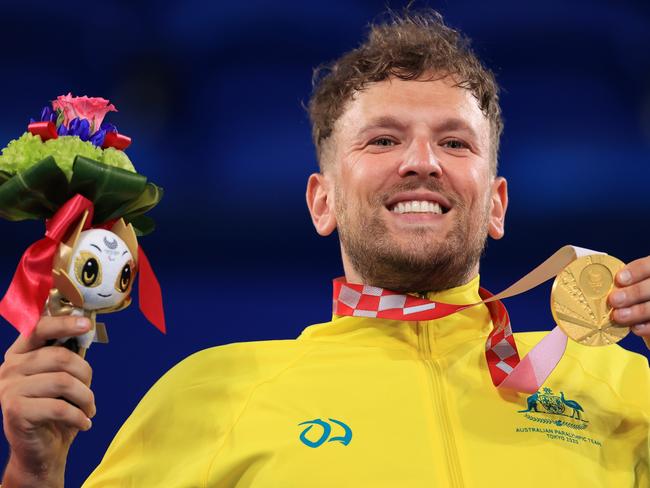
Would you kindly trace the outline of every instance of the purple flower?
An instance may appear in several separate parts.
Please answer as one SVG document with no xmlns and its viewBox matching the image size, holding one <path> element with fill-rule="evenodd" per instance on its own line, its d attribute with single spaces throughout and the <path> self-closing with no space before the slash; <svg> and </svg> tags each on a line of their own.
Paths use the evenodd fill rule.
<svg viewBox="0 0 650 488">
<path fill-rule="evenodd" d="M 107 132 L 113 132 L 117 133 L 118 132 L 117 128 L 114 124 L 107 122 L 103 122 L 101 125 L 100 129 L 104 130 Z"/>
<path fill-rule="evenodd" d="M 70 121 L 68 125 L 67 135 L 78 136 L 81 140 L 86 141 L 89 139 L 90 125 L 89 121 L 86 119 L 81 119 L 76 117 Z"/>
<path fill-rule="evenodd" d="M 82 119 L 79 125 L 79 137 L 84 141 L 88 141 L 90 134 L 90 122 L 86 119 Z"/>
<path fill-rule="evenodd" d="M 103 129 L 101 129 L 97 131 L 89 138 L 89 142 L 98 147 L 101 147 L 104 141 L 107 131 Z"/>
<path fill-rule="evenodd" d="M 55 122 L 57 118 L 57 114 L 56 111 L 52 110 L 52 108 L 48 106 L 45 106 L 42 111 L 40 120 L 42 121 Z"/>
<path fill-rule="evenodd" d="M 39 121 L 44 122 L 42 121 L 51 122 L 56 122 L 57 116 L 57 115 L 56 111 L 54 111 L 48 106 L 46 106 L 42 109 Z M 38 121 L 34 118 L 30 118 L 29 123 L 30 124 Z"/>
</svg>

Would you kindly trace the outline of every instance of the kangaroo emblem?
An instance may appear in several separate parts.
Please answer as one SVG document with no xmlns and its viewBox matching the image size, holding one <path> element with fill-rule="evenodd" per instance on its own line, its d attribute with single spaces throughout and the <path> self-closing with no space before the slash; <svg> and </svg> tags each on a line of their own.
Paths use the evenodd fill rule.
<svg viewBox="0 0 650 488">
<path fill-rule="evenodd" d="M 559 415 L 573 419 L 579 420 L 586 423 L 589 422 L 582 417 L 584 409 L 577 401 L 565 398 L 565 394 L 562 390 L 559 396 L 553 393 L 552 388 L 544 387 L 542 390 L 538 391 L 527 397 L 527 408 L 523 410 L 519 410 L 518 413 L 537 413 Z"/>
<path fill-rule="evenodd" d="M 539 412 L 538 408 L 537 407 L 537 403 L 539 395 L 539 392 L 535 392 L 534 394 L 529 396 L 527 399 L 527 409 L 518 411 L 518 413 L 522 413 L 534 411 L 535 412 Z"/>
</svg>

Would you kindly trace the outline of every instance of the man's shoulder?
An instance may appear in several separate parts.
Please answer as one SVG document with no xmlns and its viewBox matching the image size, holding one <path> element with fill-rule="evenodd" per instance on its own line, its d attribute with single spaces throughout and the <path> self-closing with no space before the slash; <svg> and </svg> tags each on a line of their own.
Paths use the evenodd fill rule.
<svg viewBox="0 0 650 488">
<path fill-rule="evenodd" d="M 592 347 L 579 344 L 569 339 L 567 343 L 567 347 L 563 357 L 552 376 L 570 377 L 589 382 L 594 381 L 605 383 L 622 397 L 627 398 L 636 398 L 644 405 L 650 406 L 650 371 L 648 367 L 648 358 L 638 353 L 630 351 L 616 344 L 602 347 Z M 549 332 L 524 332 L 515 334 L 515 338 L 520 350 L 521 358 Z"/>
<path fill-rule="evenodd" d="M 275 375 L 288 368 L 310 350 L 312 346 L 296 340 L 267 340 L 263 341 L 239 342 L 211 347 L 192 354 L 171 368 L 158 382 L 168 388 L 184 388 L 188 385 L 212 387 L 240 387 L 262 381 L 266 378 Z"/>
<path fill-rule="evenodd" d="M 598 347 L 585 346 L 569 339 L 567 342 L 567 347 L 565 355 L 580 360 L 581 362 L 599 364 L 604 360 L 611 360 L 616 362 L 621 368 L 638 367 L 648 368 L 648 359 L 644 356 L 640 354 L 626 349 L 617 344 L 608 346 Z M 532 348 L 544 338 L 550 331 L 536 331 L 534 332 L 525 332 L 515 333 L 516 342 L 524 345 L 526 351 Z"/>
</svg>

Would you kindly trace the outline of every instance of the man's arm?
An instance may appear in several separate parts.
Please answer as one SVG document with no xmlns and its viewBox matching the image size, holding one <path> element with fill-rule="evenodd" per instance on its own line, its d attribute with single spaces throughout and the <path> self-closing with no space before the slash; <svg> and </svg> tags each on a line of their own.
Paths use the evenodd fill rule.
<svg viewBox="0 0 650 488">
<path fill-rule="evenodd" d="M 87 318 L 73 317 L 42 317 L 30 337 L 20 336 L 6 352 L 4 362 L 0 367 L 0 405 L 2 409 L 4 432 L 10 447 L 10 458 L 3 477 L 2 488 L 63 487 L 66 458 L 71 444 L 79 430 L 88 430 L 91 426 L 91 419 L 96 413 L 93 394 L 90 388 L 92 369 L 84 359 L 64 347 L 46 346 L 50 340 L 64 337 L 81 335 L 89 330 L 90 324 Z"/>
<path fill-rule="evenodd" d="M 268 342 L 240 343 L 218 346 L 195 353 L 172 368 L 153 385 L 120 429 L 108 448 L 100 464 L 83 484 L 84 488 L 121 486 L 128 479 L 131 487 L 176 486 L 233 486 L 230 476 L 234 477 L 255 446 L 229 443 L 241 420 L 254 390 L 286 369 L 299 352 L 293 345 L 293 341 L 270 341 Z"/>
</svg>

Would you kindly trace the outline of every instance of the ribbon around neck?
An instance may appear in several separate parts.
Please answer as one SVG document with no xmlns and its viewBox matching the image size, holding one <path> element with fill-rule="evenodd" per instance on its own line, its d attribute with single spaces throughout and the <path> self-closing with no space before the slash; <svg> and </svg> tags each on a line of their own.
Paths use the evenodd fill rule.
<svg viewBox="0 0 650 488">
<path fill-rule="evenodd" d="M 53 284 L 52 271 L 53 259 L 59 245 L 67 239 L 85 213 L 89 212 L 82 230 L 90 230 L 94 212 L 93 203 L 78 193 L 62 205 L 52 218 L 45 221 L 46 232 L 44 237 L 31 245 L 23 254 L 7 292 L 0 302 L 0 314 L 23 335 L 28 335 L 33 331 L 40 317 Z M 146 318 L 155 326 L 164 333 L 165 325 L 162 297 L 160 286 L 148 260 L 139 245 L 138 258 L 144 257 L 139 265 L 142 271 L 139 287 L 140 307 Z M 95 227 L 109 229 L 115 221 L 109 221 Z"/>
<path fill-rule="evenodd" d="M 560 361 L 566 348 L 567 336 L 557 326 L 536 345 L 524 358 L 520 360 L 507 311 L 501 300 L 523 293 L 554 277 L 574 260 L 583 256 L 602 253 L 575 246 L 568 245 L 561 248 L 545 261 L 511 286 L 495 295 L 482 288 L 478 291 L 482 300 L 473 304 L 456 305 L 433 301 L 368 285 L 347 283 L 343 277 L 333 280 L 333 311 L 334 315 L 379 318 L 393 320 L 416 321 L 436 320 L 480 304 L 485 304 L 490 312 L 493 328 L 486 341 L 486 360 L 494 387 L 529 393 L 537 392 Z"/>
</svg>

